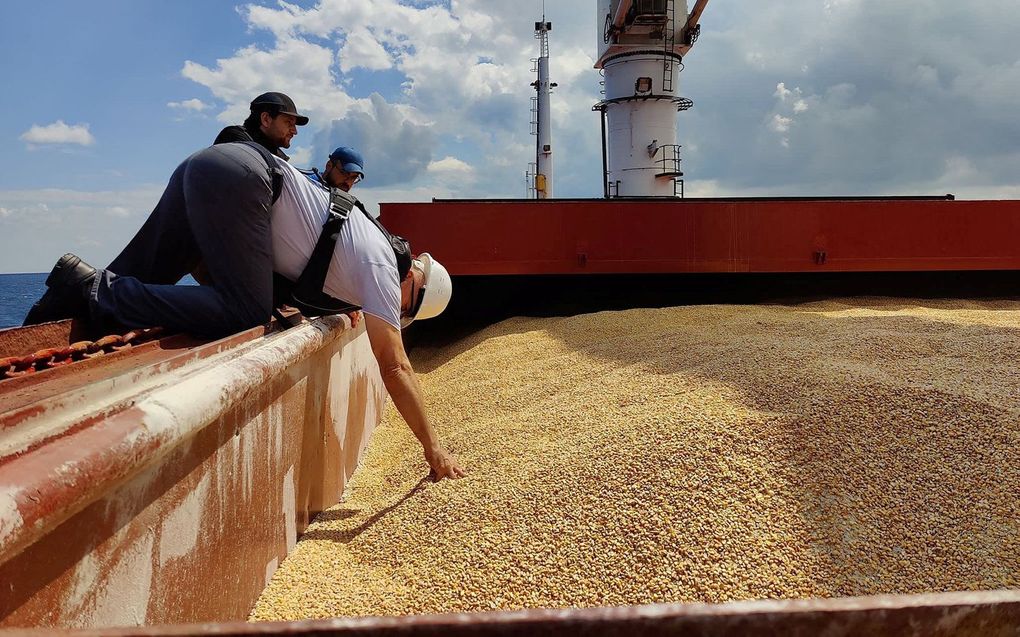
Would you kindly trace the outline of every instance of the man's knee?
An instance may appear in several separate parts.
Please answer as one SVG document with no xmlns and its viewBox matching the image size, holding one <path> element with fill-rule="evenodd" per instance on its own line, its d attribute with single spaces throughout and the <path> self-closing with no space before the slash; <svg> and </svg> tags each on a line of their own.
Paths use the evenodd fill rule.
<svg viewBox="0 0 1020 637">
<path fill-rule="evenodd" d="M 232 306 L 230 311 L 224 318 L 222 327 L 223 335 L 235 333 L 243 331 L 266 324 L 270 321 L 272 313 L 271 303 L 264 306 L 255 306 L 245 308 L 241 306 Z"/>
</svg>

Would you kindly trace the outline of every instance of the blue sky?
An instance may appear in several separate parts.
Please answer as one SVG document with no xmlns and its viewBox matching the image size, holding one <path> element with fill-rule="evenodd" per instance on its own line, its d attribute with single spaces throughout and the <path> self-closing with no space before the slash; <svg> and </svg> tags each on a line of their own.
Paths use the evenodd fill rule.
<svg viewBox="0 0 1020 637">
<path fill-rule="evenodd" d="M 196 95 L 196 85 L 180 75 L 184 59 L 210 60 L 231 55 L 237 49 L 259 38 L 249 32 L 232 2 L 185 0 L 163 3 L 126 0 L 89 2 L 59 1 L 42 3 L 5 3 L 0 32 L 0 56 L 7 95 L 0 124 L 0 136 L 13 154 L 5 153 L 0 178 L 0 189 L 63 188 L 90 190 L 115 189 L 129 183 L 163 181 L 173 165 L 199 146 L 221 126 L 211 117 L 177 121 L 166 103 Z M 59 120 L 71 125 L 86 123 L 96 143 L 87 147 L 72 144 L 27 151 L 19 138 L 32 124 L 47 125 Z"/>
<path fill-rule="evenodd" d="M 402 0 L 198 1 L 57 0 L 43 4 L 6 3 L 0 29 L 0 66 L 5 87 L 0 132 L 0 272 L 46 271 L 62 253 L 73 250 L 98 266 L 108 262 L 141 224 L 175 165 L 190 153 L 209 144 L 223 125 L 242 121 L 251 97 L 266 90 L 286 91 L 313 120 L 292 143 L 295 165 L 320 165 L 329 148 L 342 143 L 358 146 L 367 157 L 367 178 L 356 192 L 371 208 L 380 202 L 445 197 L 523 197 L 524 172 L 535 151 L 529 131 L 534 22 L 541 17 L 542 0 L 456 0 L 448 2 Z M 970 8 L 952 0 L 788 0 L 782 3 L 712 0 L 702 20 L 702 37 L 686 59 L 680 89 L 696 106 L 679 117 L 688 195 L 853 195 L 954 193 L 963 198 L 1020 198 L 1020 51 L 1013 42 L 1020 25 L 1015 0 L 988 0 Z M 559 84 L 552 101 L 557 197 L 596 197 L 601 194 L 599 123 L 590 106 L 601 98 L 594 63 L 597 27 L 596 0 L 549 0 L 553 80 Z"/>
</svg>

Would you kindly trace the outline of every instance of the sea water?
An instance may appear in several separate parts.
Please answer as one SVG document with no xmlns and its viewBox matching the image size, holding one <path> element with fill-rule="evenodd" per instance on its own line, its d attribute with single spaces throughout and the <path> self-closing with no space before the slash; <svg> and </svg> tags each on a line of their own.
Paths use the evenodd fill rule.
<svg viewBox="0 0 1020 637">
<path fill-rule="evenodd" d="M 45 291 L 45 280 L 48 273 L 22 273 L 20 274 L 0 274 L 0 329 L 9 327 L 20 326 L 32 305 Z"/>
<path fill-rule="evenodd" d="M 39 299 L 46 290 L 45 280 L 49 273 L 22 273 L 20 274 L 0 274 L 0 329 L 20 326 L 32 305 Z M 180 285 L 198 285 L 190 275 L 182 279 Z"/>
</svg>

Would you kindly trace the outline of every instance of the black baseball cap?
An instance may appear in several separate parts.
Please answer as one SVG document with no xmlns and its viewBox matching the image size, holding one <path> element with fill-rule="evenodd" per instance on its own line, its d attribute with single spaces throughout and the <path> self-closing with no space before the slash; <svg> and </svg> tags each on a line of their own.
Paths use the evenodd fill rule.
<svg viewBox="0 0 1020 637">
<path fill-rule="evenodd" d="M 295 116 L 297 125 L 302 126 L 308 123 L 309 118 L 298 113 L 295 105 L 292 99 L 285 94 L 278 92 L 267 92 L 258 96 L 251 102 L 250 106 L 251 112 L 258 112 L 270 110 L 274 110 L 279 114 L 286 114 Z"/>
</svg>

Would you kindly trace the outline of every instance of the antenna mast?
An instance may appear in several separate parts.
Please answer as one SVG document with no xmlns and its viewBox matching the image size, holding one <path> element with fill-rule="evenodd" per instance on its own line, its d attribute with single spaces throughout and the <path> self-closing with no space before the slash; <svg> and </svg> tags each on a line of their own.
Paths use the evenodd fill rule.
<svg viewBox="0 0 1020 637">
<path fill-rule="evenodd" d="M 535 23 L 535 37 L 539 40 L 540 54 L 533 70 L 537 72 L 537 80 L 531 84 L 536 88 L 536 96 L 533 100 L 532 114 L 533 132 L 536 136 L 536 156 L 533 187 L 535 198 L 544 199 L 553 197 L 553 153 L 551 139 L 551 119 L 550 104 L 551 88 L 558 86 L 549 80 L 549 45 L 548 34 L 552 27 L 551 23 L 545 20 L 545 4 L 543 0 L 543 10 L 542 21 Z"/>
</svg>

